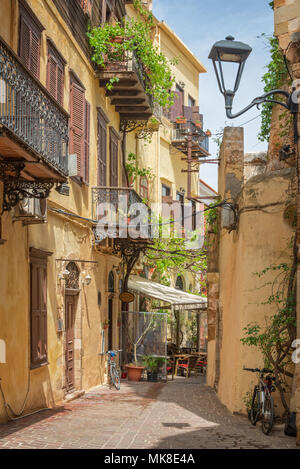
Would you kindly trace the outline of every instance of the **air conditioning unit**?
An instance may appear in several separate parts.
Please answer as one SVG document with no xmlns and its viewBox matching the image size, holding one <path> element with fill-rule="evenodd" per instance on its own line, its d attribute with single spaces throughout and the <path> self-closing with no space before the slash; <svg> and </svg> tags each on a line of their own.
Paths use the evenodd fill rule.
<svg viewBox="0 0 300 469">
<path fill-rule="evenodd" d="M 25 198 L 19 202 L 17 206 L 14 208 L 13 217 L 12 216 L 13 221 L 22 221 L 24 225 L 43 223 L 47 222 L 47 199 L 43 198 L 44 199 L 32 198 Z"/>
</svg>

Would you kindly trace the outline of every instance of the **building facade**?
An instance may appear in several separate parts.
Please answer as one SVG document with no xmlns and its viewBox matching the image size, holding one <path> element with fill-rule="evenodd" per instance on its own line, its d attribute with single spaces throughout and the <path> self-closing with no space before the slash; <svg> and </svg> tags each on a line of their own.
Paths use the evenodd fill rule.
<svg viewBox="0 0 300 469">
<path fill-rule="evenodd" d="M 128 122 L 133 127 L 143 121 L 142 129 L 153 112 L 143 81 L 131 63 L 122 64 L 118 82 L 110 93 L 105 85 L 115 71 L 98 69 L 91 61 L 91 53 L 86 34 L 89 24 L 96 26 L 109 22 L 121 21 L 127 15 L 136 15 L 130 1 L 74 0 L 3 0 L 0 5 L 1 17 L 7 20 L 0 25 L 0 200 L 3 211 L 0 220 L 1 233 L 0 276 L 0 377 L 5 402 L 0 401 L 0 421 L 52 405 L 66 398 L 73 397 L 107 380 L 105 350 L 119 347 L 121 302 L 119 298 L 123 277 L 120 252 L 115 249 L 114 240 L 99 238 L 96 231 L 98 202 L 112 200 L 119 190 L 134 201 L 162 202 L 164 186 L 169 188 L 169 195 L 180 202 L 189 185 L 192 196 L 197 197 L 197 176 L 188 182 L 183 152 L 179 152 L 171 145 L 175 122 L 158 114 L 160 126 L 149 145 L 145 146 L 141 135 L 137 138 L 138 130 L 128 131 Z M 180 112 L 186 106 L 190 121 L 199 120 L 198 97 L 198 76 L 205 69 L 165 24 L 157 21 L 155 41 L 159 42 L 163 51 L 170 56 L 183 52 L 183 61 L 176 66 L 178 85 L 186 85 Z M 126 156 L 131 152 L 137 154 L 138 164 L 151 166 L 155 177 L 152 182 L 137 178 L 134 186 L 128 187 L 125 166 Z"/>
</svg>

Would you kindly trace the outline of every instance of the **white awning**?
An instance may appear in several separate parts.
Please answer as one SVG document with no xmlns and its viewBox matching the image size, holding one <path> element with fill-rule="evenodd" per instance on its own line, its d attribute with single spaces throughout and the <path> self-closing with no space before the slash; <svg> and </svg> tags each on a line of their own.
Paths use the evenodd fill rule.
<svg viewBox="0 0 300 469">
<path fill-rule="evenodd" d="M 207 299 L 202 297 L 178 290 L 149 280 L 135 275 L 130 275 L 128 283 L 128 289 L 134 292 L 163 301 L 172 305 L 173 309 L 178 310 L 202 310 L 207 308 Z"/>
</svg>

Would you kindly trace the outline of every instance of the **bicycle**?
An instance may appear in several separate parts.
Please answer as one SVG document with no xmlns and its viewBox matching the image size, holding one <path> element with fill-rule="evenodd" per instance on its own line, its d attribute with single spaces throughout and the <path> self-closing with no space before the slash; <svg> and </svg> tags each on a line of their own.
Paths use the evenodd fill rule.
<svg viewBox="0 0 300 469">
<path fill-rule="evenodd" d="M 108 351 L 104 354 L 108 356 L 108 368 L 112 385 L 118 390 L 120 390 L 120 383 L 121 383 L 119 371 L 116 363 L 114 359 L 119 351 L 120 352 L 123 350 L 116 350 L 114 351 Z"/>
<path fill-rule="evenodd" d="M 273 386 L 273 382 L 276 379 L 270 375 L 265 377 L 263 376 L 268 373 L 272 373 L 272 370 L 264 369 L 266 368 L 261 369 L 255 368 L 257 369 L 245 368 L 244 366 L 243 370 L 252 372 L 259 373 L 259 380 L 258 384 L 254 388 L 251 405 L 250 416 L 250 420 L 253 425 L 257 425 L 256 424 L 260 418 L 262 422 L 262 432 L 267 435 L 271 432 L 274 422 L 274 404 L 272 396 L 272 392 L 275 391 L 275 387 Z"/>
</svg>

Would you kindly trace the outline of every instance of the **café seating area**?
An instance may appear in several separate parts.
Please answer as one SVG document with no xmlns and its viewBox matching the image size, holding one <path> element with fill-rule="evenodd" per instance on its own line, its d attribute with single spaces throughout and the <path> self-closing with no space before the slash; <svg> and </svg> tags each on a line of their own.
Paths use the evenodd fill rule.
<svg viewBox="0 0 300 469">
<path fill-rule="evenodd" d="M 172 380 L 177 376 L 183 376 L 188 378 L 192 375 L 196 375 L 200 374 L 205 375 L 206 373 L 207 359 L 207 353 L 204 351 L 197 351 L 191 348 L 183 347 L 177 350 L 175 344 L 168 344 L 168 361 L 167 368 L 168 374 L 172 374 Z"/>
</svg>

